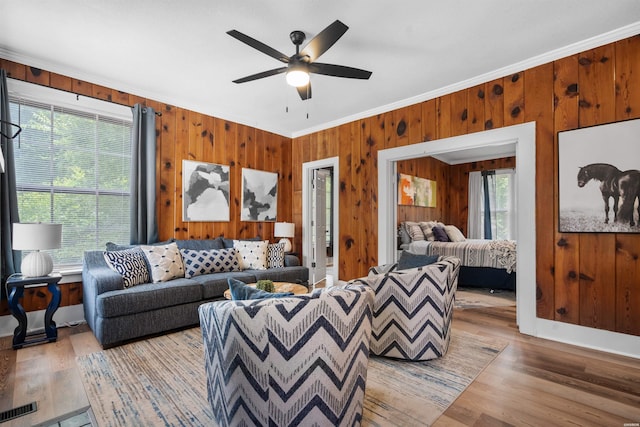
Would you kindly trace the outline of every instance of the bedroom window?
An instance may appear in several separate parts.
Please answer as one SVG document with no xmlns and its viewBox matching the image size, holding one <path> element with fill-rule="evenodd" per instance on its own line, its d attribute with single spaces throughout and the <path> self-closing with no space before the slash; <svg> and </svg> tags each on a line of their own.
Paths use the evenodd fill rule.
<svg viewBox="0 0 640 427">
<path fill-rule="evenodd" d="M 83 97 L 22 82 L 9 81 L 11 117 L 24 129 L 14 143 L 18 208 L 21 222 L 52 222 L 64 224 L 62 248 L 50 252 L 57 269 L 81 265 L 84 250 L 102 249 L 107 241 L 124 242 L 129 240 L 129 186 L 131 114 L 130 108 Z"/>
<path fill-rule="evenodd" d="M 503 240 L 516 240 L 516 218 L 515 169 L 502 169 L 500 170 L 470 173 L 469 192 L 469 238 Z"/>
</svg>

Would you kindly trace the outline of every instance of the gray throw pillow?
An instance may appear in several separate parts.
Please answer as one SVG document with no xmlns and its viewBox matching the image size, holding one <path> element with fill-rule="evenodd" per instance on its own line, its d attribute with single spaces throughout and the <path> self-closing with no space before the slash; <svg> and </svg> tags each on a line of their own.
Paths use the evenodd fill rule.
<svg viewBox="0 0 640 427">
<path fill-rule="evenodd" d="M 437 262 L 439 255 L 427 255 L 415 254 L 407 251 L 403 251 L 398 262 L 397 270 L 405 270 L 413 268 L 422 267 Z"/>
<path fill-rule="evenodd" d="M 227 278 L 232 299 L 233 300 L 243 300 L 256 299 L 277 298 L 295 295 L 291 292 L 271 293 L 250 286 L 239 280 L 232 278 Z"/>
</svg>

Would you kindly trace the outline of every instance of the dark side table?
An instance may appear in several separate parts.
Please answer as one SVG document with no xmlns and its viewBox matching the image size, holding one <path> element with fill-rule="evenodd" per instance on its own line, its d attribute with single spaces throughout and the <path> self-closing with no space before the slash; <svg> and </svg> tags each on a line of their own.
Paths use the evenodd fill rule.
<svg viewBox="0 0 640 427">
<path fill-rule="evenodd" d="M 60 290 L 58 284 L 61 279 L 61 274 L 53 273 L 49 275 L 41 277 L 25 277 L 21 275 L 15 275 L 10 277 L 7 281 L 7 289 L 9 293 L 8 302 L 11 313 L 18 320 L 19 324 L 14 330 L 13 345 L 13 349 L 18 349 L 26 345 L 42 342 L 49 342 L 56 341 L 57 337 L 57 331 L 56 324 L 52 319 L 55 312 L 59 306 L 61 298 Z M 52 296 L 51 300 L 45 312 L 44 323 L 44 334 L 38 333 L 27 336 L 27 317 L 24 309 L 19 300 L 23 297 L 25 288 L 44 286 L 45 285 Z"/>
</svg>

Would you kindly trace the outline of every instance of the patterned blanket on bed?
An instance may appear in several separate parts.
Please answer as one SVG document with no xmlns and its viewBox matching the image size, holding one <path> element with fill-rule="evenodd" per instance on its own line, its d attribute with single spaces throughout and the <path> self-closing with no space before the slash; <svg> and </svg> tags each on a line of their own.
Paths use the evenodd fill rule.
<svg viewBox="0 0 640 427">
<path fill-rule="evenodd" d="M 507 273 L 516 272 L 516 242 L 509 240 L 482 240 L 468 239 L 460 242 L 415 241 L 410 244 L 408 249 L 410 252 L 429 255 L 454 256 L 460 258 L 463 266 L 476 267 L 487 267 L 507 270 Z"/>
</svg>

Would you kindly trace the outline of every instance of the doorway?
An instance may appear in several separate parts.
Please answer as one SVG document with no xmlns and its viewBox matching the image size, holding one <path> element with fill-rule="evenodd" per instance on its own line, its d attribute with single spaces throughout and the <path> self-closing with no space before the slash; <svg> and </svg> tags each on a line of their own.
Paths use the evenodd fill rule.
<svg viewBox="0 0 640 427">
<path fill-rule="evenodd" d="M 516 166 L 519 176 L 516 186 L 519 197 L 517 202 L 518 228 L 518 246 L 517 257 L 518 273 L 516 287 L 517 322 L 521 333 L 536 335 L 537 322 L 536 317 L 536 262 L 535 252 L 536 248 L 535 221 L 535 122 L 422 143 L 382 150 L 378 152 L 378 264 L 392 263 L 396 255 L 396 237 L 397 211 L 394 200 L 397 189 L 397 161 L 455 151 L 475 149 L 514 143 L 516 154 Z"/>
<path fill-rule="evenodd" d="M 339 159 L 336 157 L 303 163 L 303 218 L 302 222 L 303 244 L 302 262 L 309 270 L 310 285 L 315 286 L 323 281 L 332 282 L 338 280 L 339 253 L 337 244 L 339 232 L 338 195 L 336 183 L 339 172 Z"/>
</svg>

